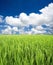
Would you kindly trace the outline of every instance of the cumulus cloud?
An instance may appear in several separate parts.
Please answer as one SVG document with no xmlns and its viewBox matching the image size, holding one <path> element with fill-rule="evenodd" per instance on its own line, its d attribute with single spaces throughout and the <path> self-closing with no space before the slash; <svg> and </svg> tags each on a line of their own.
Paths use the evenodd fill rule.
<svg viewBox="0 0 53 65">
<path fill-rule="evenodd" d="M 12 16 L 7 16 L 5 19 L 6 23 L 13 26 L 18 26 L 22 25 L 22 24 L 19 18 L 15 18 Z"/>
<path fill-rule="evenodd" d="M 18 18 L 10 16 L 11 17 L 7 16 L 6 19 L 6 23 L 14 26 L 15 25 L 16 26 L 21 25 L 19 26 L 24 25 L 31 25 L 29 24 L 33 25 L 37 25 L 48 24 L 50 24 L 48 25 L 53 24 L 53 3 L 50 3 L 49 5 L 44 8 L 43 8 L 40 10 L 38 10 L 42 13 L 41 14 L 31 13 L 28 15 L 25 13 L 21 13 Z"/>
<path fill-rule="evenodd" d="M 46 7 L 41 9 L 41 10 L 39 11 L 43 13 L 41 14 L 45 19 L 44 23 L 46 24 L 50 24 L 48 25 L 53 24 L 53 3 L 50 4 Z"/>
<path fill-rule="evenodd" d="M 18 28 L 17 27 L 13 27 L 12 30 L 14 31 L 18 31 Z"/>
<path fill-rule="evenodd" d="M 17 34 L 15 33 L 19 31 L 17 27 L 14 27 L 8 26 L 3 30 L 1 31 L 3 35 L 4 34 Z"/>
<path fill-rule="evenodd" d="M 9 25 L 6 29 L 2 30 L 2 34 L 12 34 L 12 30 L 10 26 Z"/>
<path fill-rule="evenodd" d="M 36 29 L 37 30 L 41 31 L 45 29 L 41 26 L 37 26 Z"/>
<path fill-rule="evenodd" d="M 13 26 L 13 28 L 9 27 L 8 27 L 4 30 L 2 30 L 3 35 L 5 33 L 12 34 L 12 31 L 16 32 L 14 33 L 19 32 L 21 34 L 40 34 L 38 33 L 42 34 L 49 33 L 53 34 L 53 3 L 50 3 L 49 5 L 45 7 L 38 11 L 42 12 L 41 13 L 41 14 L 34 13 L 30 13 L 28 16 L 26 13 L 20 13 L 20 15 L 18 16 L 12 17 L 14 16 L 6 16 L 5 19 L 6 24 L 10 25 L 8 26 Z M 31 24 L 32 28 L 31 29 L 27 31 L 27 29 L 25 32 L 25 26 L 26 28 L 30 26 Z M 1 16 L 0 17 L 0 22 L 4 21 L 3 20 Z M 46 29 L 45 27 L 42 27 L 42 25 L 46 25 Z M 20 27 L 20 28 L 19 29 L 19 27 Z"/>
<path fill-rule="evenodd" d="M 19 17 L 19 18 L 24 25 L 28 24 L 29 20 L 29 16 L 28 18 L 27 14 L 23 13 L 21 13 Z"/>
<path fill-rule="evenodd" d="M 35 28 L 32 28 L 31 30 L 33 35 L 34 34 L 45 34 L 47 32 L 44 30 L 40 30 L 39 28 L 39 30 Z"/>
</svg>

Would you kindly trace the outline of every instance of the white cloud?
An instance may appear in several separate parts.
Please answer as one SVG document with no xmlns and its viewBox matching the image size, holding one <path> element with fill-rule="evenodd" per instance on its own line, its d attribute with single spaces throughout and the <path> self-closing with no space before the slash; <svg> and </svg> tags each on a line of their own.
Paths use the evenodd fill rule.
<svg viewBox="0 0 53 65">
<path fill-rule="evenodd" d="M 17 27 L 13 27 L 12 30 L 17 32 L 18 30 L 18 28 Z"/>
<path fill-rule="evenodd" d="M 28 24 L 29 20 L 29 16 L 28 18 L 27 14 L 23 13 L 21 13 L 19 17 L 19 18 L 24 25 Z"/>
<path fill-rule="evenodd" d="M 36 26 L 36 30 L 37 30 L 41 31 L 45 29 L 41 26 Z"/>
<path fill-rule="evenodd" d="M 48 32 L 46 30 L 48 29 L 52 31 L 49 32 L 53 33 L 53 32 L 50 32 L 53 31 L 51 28 L 53 27 L 53 3 L 50 3 L 49 5 L 45 7 L 40 10 L 38 10 L 42 13 L 40 14 L 35 13 L 31 13 L 28 15 L 25 13 L 20 13 L 20 15 L 18 16 L 12 17 L 14 16 L 6 16 L 5 19 L 6 24 L 8 24 L 14 27 L 12 28 L 7 27 L 6 29 L 1 32 L 4 33 L 10 33 L 11 35 L 13 30 L 15 33 L 18 32 L 21 34 L 34 34 L 32 33 L 37 34 L 41 33 L 39 34 L 46 33 Z M 30 27 L 29 26 L 29 25 L 36 26 L 34 27 L 29 31 L 25 31 L 23 28 L 26 26 Z M 49 27 L 44 28 L 43 29 L 42 25 L 46 25 L 50 27 L 48 28 Z M 3 20 L 1 16 L 0 17 L 0 22 L 4 21 Z M 17 28 L 20 27 L 20 29 Z M 10 32 L 8 32 L 8 31 L 9 31 Z"/>
<path fill-rule="evenodd" d="M 39 30 L 35 28 L 32 28 L 31 30 L 32 34 L 45 34 L 47 32 L 44 30 Z"/>
<path fill-rule="evenodd" d="M 42 14 L 44 14 L 47 17 L 47 16 L 49 17 L 49 16 L 53 16 L 53 13 L 52 12 L 53 12 L 53 3 L 51 3 L 47 6 L 45 8 L 43 8 L 39 11 L 42 12 Z M 50 15 L 48 16 L 48 15 Z"/>
<path fill-rule="evenodd" d="M 22 24 L 19 18 L 15 18 L 11 16 L 7 16 L 5 19 L 7 24 L 14 26 L 18 26 L 22 25 Z"/>
<path fill-rule="evenodd" d="M 50 24 L 48 25 L 53 24 L 53 3 L 51 3 L 46 7 L 41 9 L 41 10 L 39 11 L 43 13 L 41 14 L 45 19 L 45 21 L 43 20 L 45 24 Z"/>
<path fill-rule="evenodd" d="M 38 10 L 42 13 L 41 14 L 31 13 L 28 15 L 25 13 L 21 13 L 18 18 L 16 17 L 17 18 L 10 16 L 11 17 L 7 16 L 6 19 L 6 23 L 7 23 L 11 25 L 16 26 L 20 25 L 21 26 L 22 25 L 23 26 L 32 24 L 30 25 L 37 25 L 48 24 L 50 24 L 48 25 L 53 24 L 53 3 L 50 3 L 49 5 L 44 8 L 43 8 L 40 10 Z"/>
<path fill-rule="evenodd" d="M 53 24 L 53 3 L 50 3 L 47 7 L 43 8 L 40 10 L 38 10 L 42 13 L 41 14 L 31 13 L 28 15 L 24 13 L 21 13 L 19 18 L 22 20 L 20 21 L 25 23 L 25 26 L 27 24 L 28 25 L 32 24 L 30 25 L 40 25 L 45 24 L 49 25 Z"/>
<path fill-rule="evenodd" d="M 6 29 L 2 30 L 2 34 L 12 34 L 12 30 L 10 26 L 9 25 Z"/>
<path fill-rule="evenodd" d="M 19 31 L 17 27 L 10 28 L 12 27 L 8 26 L 6 26 L 8 27 L 1 31 L 2 33 L 3 34 L 17 34 L 15 33 Z"/>
</svg>

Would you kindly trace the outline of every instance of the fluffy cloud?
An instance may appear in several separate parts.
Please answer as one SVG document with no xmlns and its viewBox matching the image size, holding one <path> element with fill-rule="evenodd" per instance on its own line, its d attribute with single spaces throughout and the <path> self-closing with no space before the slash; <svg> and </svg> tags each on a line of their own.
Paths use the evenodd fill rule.
<svg viewBox="0 0 53 65">
<path fill-rule="evenodd" d="M 53 3 L 52 3 L 47 6 L 49 7 L 46 7 L 40 10 L 41 13 L 42 11 L 42 14 L 41 14 L 45 19 L 45 21 L 43 20 L 45 24 L 49 24 L 49 25 L 53 24 Z"/>
<path fill-rule="evenodd" d="M 3 34 L 16 34 L 17 31 L 18 33 L 18 28 L 17 27 L 13 27 L 13 28 L 9 26 L 6 26 L 8 27 L 1 31 L 2 33 Z"/>
<path fill-rule="evenodd" d="M 10 26 L 9 25 L 6 29 L 2 30 L 2 34 L 12 34 L 12 30 Z"/>
<path fill-rule="evenodd" d="M 12 34 L 12 30 L 16 35 L 16 32 L 19 32 L 21 34 L 45 34 L 46 33 L 53 34 L 53 3 L 50 3 L 49 5 L 45 7 L 40 10 L 38 10 L 42 13 L 40 14 L 35 13 L 31 13 L 28 15 L 25 13 L 20 13 L 20 15 L 18 16 L 12 17 L 14 16 L 6 16 L 5 19 L 5 23 L 9 25 L 10 26 L 6 28 L 7 29 L 2 30 L 2 34 L 7 33 L 5 34 L 9 33 L 7 34 Z M 31 29 L 27 31 L 27 29 L 25 32 L 25 27 L 28 28 L 31 24 L 32 28 Z M 4 21 L 3 20 L 1 16 L 0 17 L 0 22 Z M 46 25 L 46 29 L 45 27 L 42 27 L 42 25 Z M 9 27 L 12 26 L 13 26 L 13 28 Z"/>
<path fill-rule="evenodd" d="M 15 26 L 19 26 L 23 25 L 21 26 L 30 25 L 39 25 L 46 24 L 50 25 L 53 24 L 53 3 L 50 3 L 49 5 L 44 8 L 43 8 L 40 10 L 38 10 L 42 13 L 41 14 L 31 13 L 28 15 L 25 13 L 21 13 L 18 18 L 10 16 L 10 18 L 8 15 L 5 19 L 7 24 Z"/>
<path fill-rule="evenodd" d="M 19 17 L 19 18 L 24 25 L 28 24 L 29 20 L 29 16 L 28 18 L 27 14 L 23 13 L 21 13 Z"/>
<path fill-rule="evenodd" d="M 18 28 L 17 27 L 13 27 L 12 30 L 14 31 L 18 31 Z"/>
<path fill-rule="evenodd" d="M 37 26 L 36 29 L 37 30 L 41 31 L 45 29 L 41 26 Z"/>
<path fill-rule="evenodd" d="M 33 35 L 34 34 L 46 34 L 46 31 L 44 30 L 40 30 L 39 28 L 39 30 L 35 28 L 32 28 L 31 30 Z"/>
<path fill-rule="evenodd" d="M 6 23 L 13 26 L 18 26 L 22 25 L 22 24 L 19 18 L 15 18 L 12 16 L 7 16 L 5 19 Z"/>
</svg>

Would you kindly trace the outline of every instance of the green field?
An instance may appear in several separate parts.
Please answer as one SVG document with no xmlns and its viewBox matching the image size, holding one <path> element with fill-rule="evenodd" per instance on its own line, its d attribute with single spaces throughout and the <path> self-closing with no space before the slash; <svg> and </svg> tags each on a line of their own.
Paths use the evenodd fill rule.
<svg viewBox="0 0 53 65">
<path fill-rule="evenodd" d="M 53 35 L 0 35 L 0 65 L 53 65 Z"/>
</svg>

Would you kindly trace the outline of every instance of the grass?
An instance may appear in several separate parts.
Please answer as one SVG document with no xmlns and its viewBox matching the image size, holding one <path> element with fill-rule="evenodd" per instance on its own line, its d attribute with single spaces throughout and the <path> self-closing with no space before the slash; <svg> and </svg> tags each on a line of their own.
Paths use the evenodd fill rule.
<svg viewBox="0 0 53 65">
<path fill-rule="evenodd" d="M 0 35 L 0 65 L 53 65 L 53 35 Z"/>
</svg>

